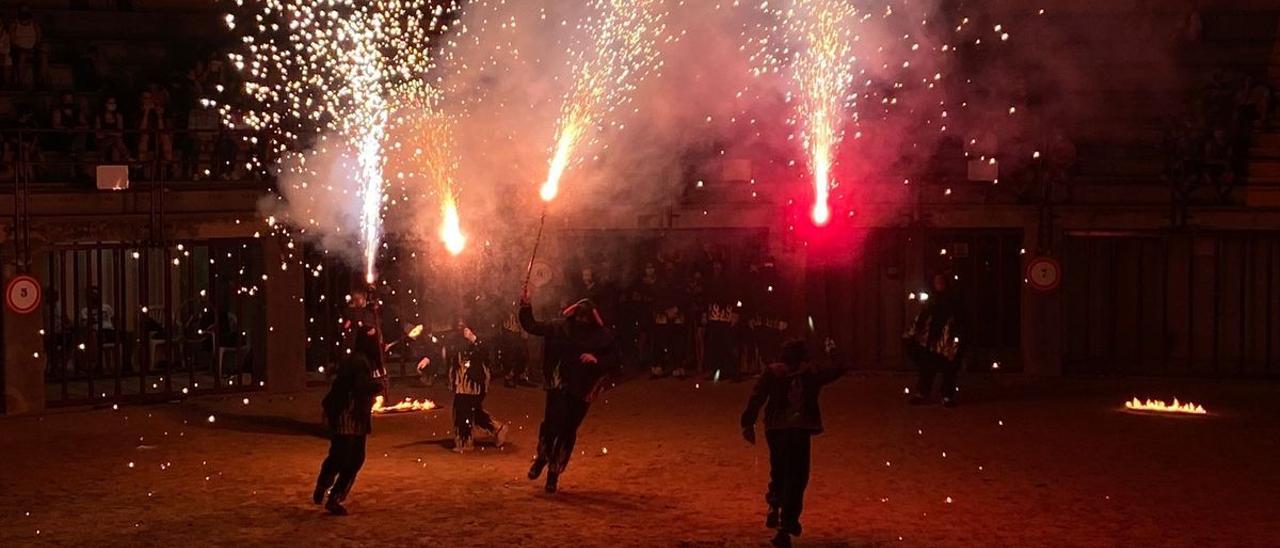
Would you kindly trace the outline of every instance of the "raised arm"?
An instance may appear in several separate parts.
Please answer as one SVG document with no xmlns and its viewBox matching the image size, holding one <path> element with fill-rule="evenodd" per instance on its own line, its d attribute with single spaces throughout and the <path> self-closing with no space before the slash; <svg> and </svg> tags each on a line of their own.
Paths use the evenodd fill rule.
<svg viewBox="0 0 1280 548">
<path fill-rule="evenodd" d="M 818 383 L 822 385 L 828 384 L 837 380 L 846 374 L 850 367 L 850 362 L 838 351 L 834 342 L 832 339 L 827 339 L 824 350 L 827 355 L 828 361 L 826 365 L 818 367 L 816 375 Z"/>
<path fill-rule="evenodd" d="M 523 302 L 520 306 L 518 316 L 520 324 L 523 330 L 533 335 L 546 337 L 551 335 L 554 330 L 552 324 L 538 321 L 534 318 L 532 306 L 529 302 Z"/>
</svg>

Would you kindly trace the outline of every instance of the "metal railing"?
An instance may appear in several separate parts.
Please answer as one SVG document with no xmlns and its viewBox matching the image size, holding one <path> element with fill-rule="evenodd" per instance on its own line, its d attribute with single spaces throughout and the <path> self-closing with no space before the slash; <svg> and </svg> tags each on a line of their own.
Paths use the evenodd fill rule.
<svg viewBox="0 0 1280 548">
<path fill-rule="evenodd" d="M 128 166 L 130 182 L 194 183 L 205 182 L 229 182 L 271 184 L 273 177 L 268 167 L 274 158 L 266 142 L 258 133 L 246 130 L 215 129 L 177 130 L 127 130 L 81 128 L 67 129 L 0 129 L 0 184 L 27 183 L 86 188 L 94 188 L 96 166 L 119 165 Z"/>
</svg>

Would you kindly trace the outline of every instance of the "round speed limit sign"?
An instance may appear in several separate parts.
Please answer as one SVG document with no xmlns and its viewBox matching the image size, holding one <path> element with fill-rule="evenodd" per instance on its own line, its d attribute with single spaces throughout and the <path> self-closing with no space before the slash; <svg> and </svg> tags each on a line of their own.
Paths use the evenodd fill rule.
<svg viewBox="0 0 1280 548">
<path fill-rule="evenodd" d="M 547 263 L 539 261 L 535 261 L 531 266 L 530 277 L 530 283 L 535 287 L 542 287 L 551 282 L 554 275 L 552 267 Z"/>
<path fill-rule="evenodd" d="M 1026 274 L 1027 283 L 1034 289 L 1041 291 L 1049 291 L 1058 287 L 1061 280 L 1061 264 L 1056 260 L 1049 257 L 1038 257 L 1031 260 L 1028 264 Z"/>
<path fill-rule="evenodd" d="M 37 280 L 33 277 L 26 275 L 19 275 L 10 280 L 6 287 L 6 305 L 13 312 L 19 314 L 27 314 L 33 312 L 41 305 L 41 289 Z"/>
</svg>

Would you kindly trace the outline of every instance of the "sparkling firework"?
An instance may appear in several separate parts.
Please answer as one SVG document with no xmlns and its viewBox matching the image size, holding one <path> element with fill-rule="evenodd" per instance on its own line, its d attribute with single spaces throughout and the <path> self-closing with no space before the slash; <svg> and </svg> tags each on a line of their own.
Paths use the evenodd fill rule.
<svg viewBox="0 0 1280 548">
<path fill-rule="evenodd" d="M 388 152 L 398 147 L 390 133 L 391 119 L 405 109 L 431 104 L 438 91 L 426 83 L 425 77 L 433 67 L 430 45 L 432 37 L 445 29 L 458 8 L 454 0 L 393 0 L 385 2 L 334 0 L 324 3 L 288 0 L 237 0 L 238 13 L 224 16 L 229 29 L 241 31 L 242 51 L 228 55 L 244 79 L 243 94 L 248 103 L 242 108 L 219 107 L 228 125 L 240 123 L 267 136 L 269 149 L 288 171 L 292 187 L 283 192 L 305 203 L 293 204 L 296 217 L 288 221 L 297 227 L 327 233 L 355 233 L 368 283 L 376 278 L 375 265 L 382 238 L 384 209 L 388 206 L 388 185 L 384 175 Z M 336 167 L 313 157 L 323 152 L 344 158 Z M 332 182 L 334 172 L 353 175 L 350 193 L 342 182 Z M 338 219 L 324 213 L 338 208 Z M 347 202 L 355 205 L 350 212 L 341 208 Z M 344 217 L 354 225 L 343 231 Z"/>
<path fill-rule="evenodd" d="M 594 15 L 585 19 L 577 28 L 586 35 L 585 42 L 571 52 L 573 84 L 562 106 L 547 177 L 540 190 L 541 199 L 548 202 L 556 198 L 564 172 L 574 163 L 576 150 L 601 122 L 603 117 L 627 103 L 638 82 L 659 66 L 657 45 L 665 30 L 665 12 L 661 0 L 591 0 L 590 7 Z"/>
<path fill-rule="evenodd" d="M 810 215 L 816 225 L 823 226 L 830 220 L 829 194 L 832 187 L 832 170 L 836 149 L 844 138 L 845 113 L 851 109 L 853 101 L 850 91 L 857 69 L 858 59 L 853 49 L 860 12 L 846 0 L 793 0 L 792 6 L 785 13 L 783 22 L 787 42 L 796 51 L 791 74 L 799 93 L 796 109 L 802 129 L 802 142 L 807 153 L 814 186 L 814 203 Z"/>
</svg>

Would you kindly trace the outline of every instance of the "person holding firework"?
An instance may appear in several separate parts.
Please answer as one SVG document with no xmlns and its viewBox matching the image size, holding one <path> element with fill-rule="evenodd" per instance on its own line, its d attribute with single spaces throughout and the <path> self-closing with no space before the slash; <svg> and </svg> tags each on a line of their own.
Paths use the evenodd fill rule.
<svg viewBox="0 0 1280 548">
<path fill-rule="evenodd" d="M 560 319 L 544 322 L 535 320 L 527 289 L 522 297 L 518 315 L 521 326 L 530 335 L 545 337 L 543 369 L 546 398 L 544 418 L 540 426 L 537 454 L 528 473 L 529 480 L 537 480 L 545 469 L 547 474 L 545 488 L 549 494 L 558 490 L 558 478 L 566 468 L 576 442 L 577 432 L 591 404 L 603 388 L 606 372 L 611 365 L 615 347 L 614 336 L 605 325 L 592 301 L 584 298 L 563 310 Z"/>
<path fill-rule="evenodd" d="M 747 442 L 756 444 L 755 426 L 762 406 L 764 410 L 765 435 L 770 451 L 770 478 L 766 499 L 769 508 L 765 526 L 778 530 L 772 544 L 782 547 L 791 546 L 791 536 L 800 536 L 802 529 L 800 523 L 804 494 L 809 479 L 811 438 L 823 431 L 818 395 L 824 386 L 846 374 L 847 366 L 835 357 L 835 342 L 827 338 L 825 349 L 832 364 L 823 367 L 810 362 L 804 341 L 792 340 L 783 344 L 780 360 L 767 366 L 755 385 L 741 418 L 742 435 Z"/>
</svg>

